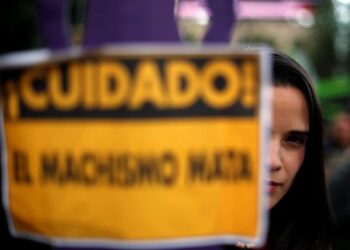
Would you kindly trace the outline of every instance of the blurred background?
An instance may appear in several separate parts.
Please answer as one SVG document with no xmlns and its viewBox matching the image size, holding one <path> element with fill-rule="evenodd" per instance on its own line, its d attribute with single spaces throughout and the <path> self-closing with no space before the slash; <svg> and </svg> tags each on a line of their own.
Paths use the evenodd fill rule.
<svg viewBox="0 0 350 250">
<path fill-rule="evenodd" d="M 339 236 L 339 242 L 344 241 L 343 247 L 334 249 L 350 249 L 350 231 L 350 180 L 350 46 L 350 0 L 214 0 L 231 4 L 220 12 L 230 14 L 230 34 L 227 41 L 231 44 L 265 44 L 288 54 L 305 67 L 311 76 L 324 113 L 325 135 L 326 172 L 330 187 L 332 201 L 334 205 L 338 221 L 344 221 L 344 230 L 340 230 L 339 235 L 344 233 L 343 239 Z M 0 56 L 8 53 L 43 48 L 59 49 L 74 46 L 78 47 L 83 46 L 87 31 L 88 22 L 90 26 L 92 21 L 88 19 L 90 11 L 103 11 L 100 6 L 112 1 L 76 0 L 18 0 L 14 1 L 0 1 Z M 177 28 L 181 41 L 186 43 L 197 44 L 204 42 L 208 30 L 213 24 L 213 12 L 207 0 L 162 0 L 170 2 L 170 13 L 174 15 Z M 147 17 L 147 9 L 157 8 L 157 0 L 143 1 L 134 1 L 139 7 L 139 14 Z M 101 26 L 96 29 L 113 29 L 113 25 L 126 28 L 126 24 L 109 23 L 108 27 Z M 158 9 L 158 14 L 162 15 L 163 9 Z M 146 2 L 154 4 L 147 8 Z M 91 40 L 97 41 L 97 34 Z M 50 25 L 57 30 L 50 30 Z"/>
</svg>

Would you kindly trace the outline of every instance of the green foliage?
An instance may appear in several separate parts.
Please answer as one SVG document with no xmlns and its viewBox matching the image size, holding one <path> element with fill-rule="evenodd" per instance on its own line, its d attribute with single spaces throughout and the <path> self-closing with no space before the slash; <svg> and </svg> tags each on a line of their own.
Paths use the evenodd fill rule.
<svg viewBox="0 0 350 250">
<path fill-rule="evenodd" d="M 334 42 L 336 31 L 336 23 L 335 18 L 333 12 L 333 8 L 331 0 L 323 0 L 320 4 L 316 10 L 315 17 L 315 21 L 314 34 L 312 40 L 308 43 L 308 48 L 311 59 L 314 63 L 319 76 L 322 78 L 327 77 L 331 77 L 335 71 L 334 67 L 337 65 L 337 61 Z"/>
<path fill-rule="evenodd" d="M 334 115 L 338 113 L 342 110 L 344 110 L 349 103 L 350 97 L 350 88 L 349 79 L 347 75 L 339 75 L 334 77 L 321 80 L 315 87 L 320 100 L 322 109 L 326 120 L 331 120 Z"/>
</svg>

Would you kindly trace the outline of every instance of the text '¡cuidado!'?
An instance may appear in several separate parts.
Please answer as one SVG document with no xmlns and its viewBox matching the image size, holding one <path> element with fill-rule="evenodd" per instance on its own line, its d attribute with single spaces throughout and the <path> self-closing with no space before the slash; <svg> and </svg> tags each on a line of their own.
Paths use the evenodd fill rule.
<svg viewBox="0 0 350 250">
<path fill-rule="evenodd" d="M 258 102 L 258 66 L 254 60 L 241 60 L 238 64 L 235 60 L 228 58 L 210 58 L 198 60 L 182 59 L 139 59 L 83 59 L 70 61 L 58 64 L 49 64 L 23 69 L 19 69 L 16 73 L 4 75 L 1 86 L 3 90 L 7 117 L 14 119 L 25 117 L 63 117 L 128 116 L 163 116 L 168 114 L 177 115 L 176 111 L 182 110 L 189 110 L 188 115 L 213 114 L 219 110 L 235 111 L 242 115 L 256 110 Z M 146 113 L 151 109 L 152 113 Z"/>
<path fill-rule="evenodd" d="M 184 176 L 187 183 L 235 182 L 252 180 L 252 160 L 249 154 L 243 151 L 230 150 L 218 150 L 214 152 L 189 152 L 186 156 L 184 167 L 182 167 L 176 154 L 169 152 L 154 154 L 110 153 L 97 154 L 92 152 L 87 152 L 79 154 L 52 152 L 41 153 L 36 161 L 32 159 L 23 151 L 16 151 L 12 152 L 13 170 L 12 176 L 17 184 L 31 185 L 37 183 L 49 185 L 59 185 L 61 186 L 73 184 L 88 186 L 102 185 L 120 187 L 136 187 L 146 185 L 172 186 L 176 184 L 180 176 Z M 39 169 L 33 171 L 32 161 L 36 162 L 39 161 Z"/>
</svg>

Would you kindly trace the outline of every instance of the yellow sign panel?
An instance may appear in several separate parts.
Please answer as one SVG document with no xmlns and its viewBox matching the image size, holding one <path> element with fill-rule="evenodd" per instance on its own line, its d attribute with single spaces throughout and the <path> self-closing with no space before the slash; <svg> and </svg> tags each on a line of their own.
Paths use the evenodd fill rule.
<svg viewBox="0 0 350 250">
<path fill-rule="evenodd" d="M 263 52 L 239 53 L 225 50 L 225 52 L 199 53 L 120 53 L 112 52 L 87 55 L 35 64 L 15 69 L 3 69 L 2 83 L 4 115 L 5 173 L 3 181 L 6 207 L 14 234 L 48 240 L 65 244 L 96 240 L 102 245 L 104 241 L 121 246 L 151 246 L 198 245 L 210 242 L 232 243 L 238 240 L 263 241 L 265 213 L 263 209 L 261 154 L 262 139 L 260 114 Z"/>
</svg>

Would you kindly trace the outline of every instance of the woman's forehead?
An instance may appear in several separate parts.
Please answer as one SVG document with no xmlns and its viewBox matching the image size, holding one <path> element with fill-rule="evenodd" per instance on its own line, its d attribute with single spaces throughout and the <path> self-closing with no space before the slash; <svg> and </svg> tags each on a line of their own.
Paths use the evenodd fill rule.
<svg viewBox="0 0 350 250">
<path fill-rule="evenodd" d="M 290 129 L 302 131 L 309 131 L 309 114 L 308 110 L 307 103 L 303 94 L 300 90 L 294 87 L 290 86 L 278 86 L 276 87 L 271 87 L 272 91 L 271 95 L 272 99 L 272 117 L 273 126 L 276 127 L 277 126 L 286 129 Z"/>
</svg>

